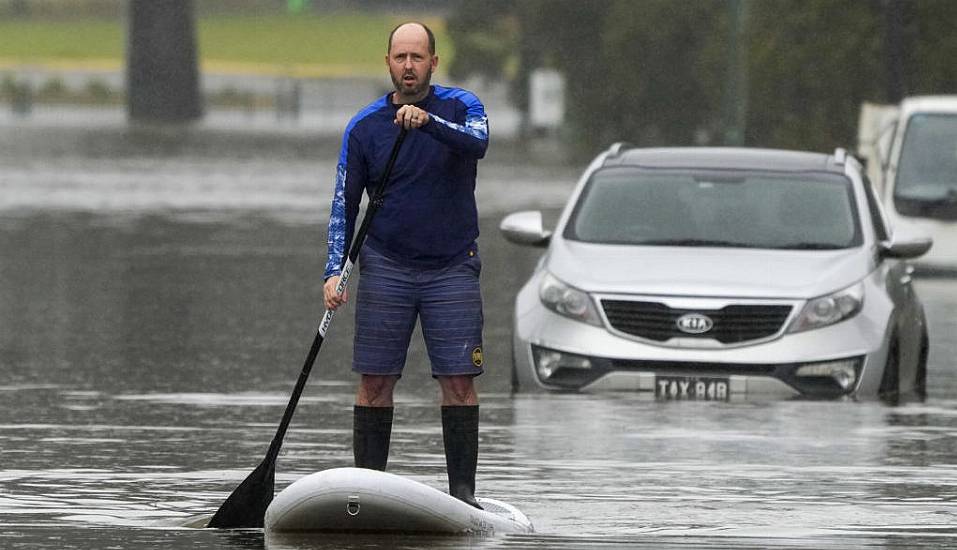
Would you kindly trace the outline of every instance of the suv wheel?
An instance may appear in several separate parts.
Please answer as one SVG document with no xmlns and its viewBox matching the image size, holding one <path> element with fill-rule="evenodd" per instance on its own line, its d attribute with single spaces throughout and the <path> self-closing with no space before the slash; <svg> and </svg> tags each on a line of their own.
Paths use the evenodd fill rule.
<svg viewBox="0 0 957 550">
<path fill-rule="evenodd" d="M 915 387 L 915 392 L 921 401 L 926 400 L 927 392 L 927 366 L 929 351 L 929 340 L 926 327 L 922 335 L 916 374 Z"/>
<path fill-rule="evenodd" d="M 891 340 L 887 360 L 885 365 L 880 387 L 878 393 L 880 399 L 890 404 L 896 404 L 899 397 L 899 366 L 900 358 L 898 337 L 894 335 Z"/>
</svg>

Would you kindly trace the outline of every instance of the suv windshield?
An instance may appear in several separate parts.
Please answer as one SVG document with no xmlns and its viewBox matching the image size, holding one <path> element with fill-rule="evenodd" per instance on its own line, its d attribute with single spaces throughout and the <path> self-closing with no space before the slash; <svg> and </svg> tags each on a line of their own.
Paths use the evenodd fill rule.
<svg viewBox="0 0 957 550">
<path fill-rule="evenodd" d="M 808 173 L 709 172 L 641 169 L 629 166 L 601 169 L 593 174 L 575 208 L 564 233 L 566 239 L 598 243 L 673 246 L 705 246 L 819 250 L 849 248 L 861 243 L 857 212 L 849 179 L 836 174 Z"/>
<path fill-rule="evenodd" d="M 957 217 L 957 115 L 935 115 L 919 114 L 911 117 L 906 130 L 899 159 L 894 195 L 897 210 L 906 215 L 951 218 Z"/>
</svg>

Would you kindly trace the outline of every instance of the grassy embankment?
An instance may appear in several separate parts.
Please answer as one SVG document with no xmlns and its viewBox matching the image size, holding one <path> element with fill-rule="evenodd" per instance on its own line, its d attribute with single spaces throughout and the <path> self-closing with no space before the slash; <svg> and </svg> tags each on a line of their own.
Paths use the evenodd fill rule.
<svg viewBox="0 0 957 550">
<path fill-rule="evenodd" d="M 229 16 L 201 18 L 196 22 L 201 70 L 206 73 L 220 73 L 285 76 L 297 78 L 313 78 L 385 75 L 384 57 L 388 32 L 401 18 L 375 14 L 331 14 L 322 16 L 306 15 Z M 126 30 L 124 21 L 87 19 L 63 21 L 15 20 L 0 20 L 0 73 L 0 98 L 9 99 L 23 86 L 14 76 L 19 68 L 36 67 L 48 69 L 53 77 L 31 93 L 35 101 L 109 102 L 122 100 L 122 90 L 110 90 L 95 73 L 123 70 Z M 91 76 L 84 90 L 69 90 L 55 73 L 68 70 L 90 71 Z M 441 20 L 427 20 L 436 33 L 443 64 L 450 62 L 452 51 Z M 229 102 L 228 96 L 219 99 Z"/>
</svg>

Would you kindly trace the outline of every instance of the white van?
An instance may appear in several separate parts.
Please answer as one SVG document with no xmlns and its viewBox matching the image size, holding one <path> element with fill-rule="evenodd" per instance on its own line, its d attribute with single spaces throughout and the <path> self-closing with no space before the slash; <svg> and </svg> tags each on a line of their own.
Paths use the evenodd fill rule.
<svg viewBox="0 0 957 550">
<path fill-rule="evenodd" d="M 951 271 L 957 270 L 957 95 L 949 96 L 918 96 L 906 98 L 897 109 L 870 105 L 863 107 L 859 135 L 859 151 L 868 161 L 869 172 L 880 195 L 892 228 L 906 233 L 927 235 L 933 239 L 933 247 L 915 263 L 921 267 Z"/>
</svg>

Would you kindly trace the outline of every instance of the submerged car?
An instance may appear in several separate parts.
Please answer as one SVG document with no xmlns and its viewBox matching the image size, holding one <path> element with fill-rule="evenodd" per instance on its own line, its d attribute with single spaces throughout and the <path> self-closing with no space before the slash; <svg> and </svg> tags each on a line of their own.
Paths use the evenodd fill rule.
<svg viewBox="0 0 957 550">
<path fill-rule="evenodd" d="M 553 233 L 544 229 L 541 211 L 516 212 L 503 219 L 500 229 L 511 242 L 548 248 L 515 300 L 513 334 L 513 387 L 523 391 L 635 391 L 658 398 L 724 400 L 757 396 L 828 398 L 924 395 L 928 341 L 925 314 L 911 281 L 912 267 L 905 261 L 923 255 L 931 246 L 930 238 L 893 233 L 858 161 L 841 149 L 832 154 L 741 148 L 635 148 L 618 143 L 598 156 L 586 169 L 563 211 Z"/>
</svg>

